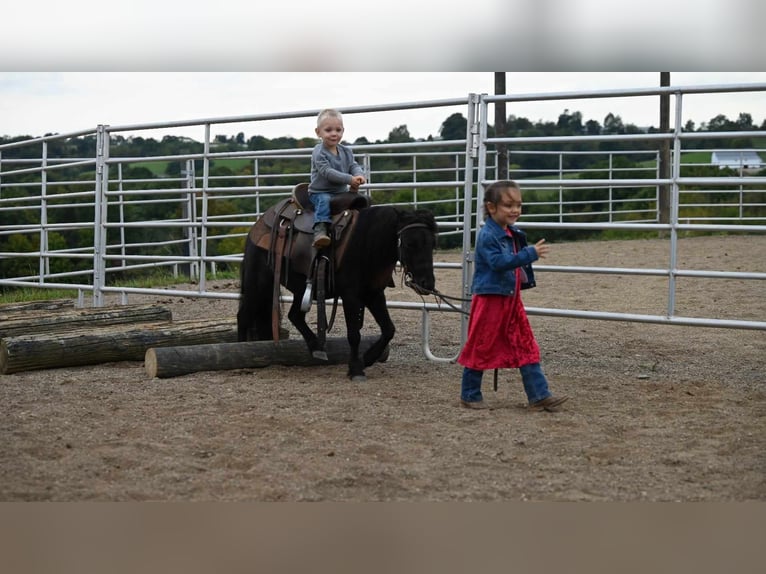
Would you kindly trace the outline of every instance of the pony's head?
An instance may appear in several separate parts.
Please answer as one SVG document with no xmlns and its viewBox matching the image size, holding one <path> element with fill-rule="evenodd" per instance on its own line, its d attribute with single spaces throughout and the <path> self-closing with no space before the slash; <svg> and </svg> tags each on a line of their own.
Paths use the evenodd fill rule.
<svg viewBox="0 0 766 574">
<path fill-rule="evenodd" d="M 433 269 L 433 253 L 436 245 L 437 227 L 435 219 L 432 213 L 426 210 L 418 210 L 409 213 L 401 219 L 397 232 L 398 238 L 399 260 L 402 264 L 405 283 L 419 294 L 429 294 L 435 289 L 435 279 Z"/>
</svg>

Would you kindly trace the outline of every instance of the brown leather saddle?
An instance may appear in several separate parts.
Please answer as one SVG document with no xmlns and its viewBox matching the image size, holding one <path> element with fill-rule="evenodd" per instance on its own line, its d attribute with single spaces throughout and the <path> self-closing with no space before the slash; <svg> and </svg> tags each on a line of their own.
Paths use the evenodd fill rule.
<svg viewBox="0 0 766 574">
<path fill-rule="evenodd" d="M 274 274 L 273 312 L 272 327 L 275 341 L 279 339 L 279 285 L 286 285 L 290 269 L 307 277 L 307 292 L 301 307 L 306 312 L 310 306 L 312 294 L 312 285 L 316 287 L 315 295 L 319 305 L 321 318 L 319 328 L 322 345 L 328 325 L 324 312 L 324 301 L 326 290 L 332 286 L 334 272 L 340 265 L 358 215 L 358 211 L 370 205 L 369 197 L 357 193 L 349 192 L 333 195 L 330 206 L 332 223 L 330 229 L 331 245 L 319 251 L 312 246 L 313 238 L 314 210 L 308 194 L 308 184 L 302 183 L 295 186 L 291 196 L 282 200 L 263 214 L 250 231 L 251 242 L 269 252 L 269 262 Z M 332 318 L 329 323 L 331 327 L 334 317 L 334 305 Z"/>
<path fill-rule="evenodd" d="M 256 245 L 270 252 L 270 260 L 275 265 L 280 265 L 278 259 L 285 258 L 284 263 L 298 273 L 309 276 L 317 251 L 312 247 L 314 210 L 308 195 L 308 184 L 302 183 L 295 186 L 291 196 L 282 200 L 263 214 L 250 231 L 250 238 Z M 328 252 L 336 269 L 342 260 L 350 233 L 356 221 L 358 210 L 369 206 L 370 202 L 367 196 L 351 192 L 333 195 L 331 202 L 331 246 L 321 251 Z M 280 281 L 284 283 L 284 276 L 280 273 Z"/>
</svg>

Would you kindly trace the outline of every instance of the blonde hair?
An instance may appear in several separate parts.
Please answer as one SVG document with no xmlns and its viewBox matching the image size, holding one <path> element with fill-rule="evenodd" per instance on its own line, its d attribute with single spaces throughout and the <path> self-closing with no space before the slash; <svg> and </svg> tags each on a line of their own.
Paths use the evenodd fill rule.
<svg viewBox="0 0 766 574">
<path fill-rule="evenodd" d="M 319 127 L 325 119 L 330 118 L 336 118 L 343 122 L 342 113 L 335 109 L 331 109 L 327 108 L 329 109 L 324 109 L 318 114 L 317 119 L 317 127 Z"/>
</svg>

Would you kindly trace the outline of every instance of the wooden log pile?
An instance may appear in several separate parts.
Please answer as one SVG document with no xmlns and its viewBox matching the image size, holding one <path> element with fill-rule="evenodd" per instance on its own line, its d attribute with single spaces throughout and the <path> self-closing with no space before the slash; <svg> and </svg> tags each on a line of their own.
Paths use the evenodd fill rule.
<svg viewBox="0 0 766 574">
<path fill-rule="evenodd" d="M 279 341 L 237 342 L 237 328 L 235 319 L 173 321 L 171 311 L 166 307 L 155 305 L 129 305 L 101 308 L 76 309 L 70 299 L 19 304 L 0 305 L 0 374 L 11 374 L 26 371 L 97 364 L 122 361 L 143 361 L 148 375 L 153 378 L 164 378 L 202 371 L 265 367 L 271 364 L 305 366 L 346 363 L 350 352 L 346 337 L 327 338 L 325 347 L 327 360 L 314 358 L 309 352 L 303 339 L 289 340 L 286 329 L 280 329 L 283 338 Z M 378 337 L 364 336 L 360 345 L 360 352 L 364 353 Z M 379 361 L 384 362 L 388 356 L 387 350 Z"/>
<path fill-rule="evenodd" d="M 155 305 L 131 305 L 103 308 L 76 309 L 66 301 L 49 302 L 30 304 L 0 305 L 0 374 L 9 374 L 23 371 L 94 364 L 117 361 L 142 361 L 148 348 L 156 347 L 236 342 L 236 324 L 234 320 L 172 321 L 171 311 L 166 307 Z"/>
</svg>

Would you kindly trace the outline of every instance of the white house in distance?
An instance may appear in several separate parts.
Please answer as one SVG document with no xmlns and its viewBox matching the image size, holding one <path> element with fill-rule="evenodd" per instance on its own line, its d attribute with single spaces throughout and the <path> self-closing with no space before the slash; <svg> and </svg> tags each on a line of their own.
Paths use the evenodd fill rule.
<svg viewBox="0 0 766 574">
<path fill-rule="evenodd" d="M 761 157 L 753 150 L 714 150 L 711 155 L 711 164 L 718 165 L 720 169 L 729 168 L 736 169 L 756 170 L 764 168 L 764 163 Z"/>
</svg>

